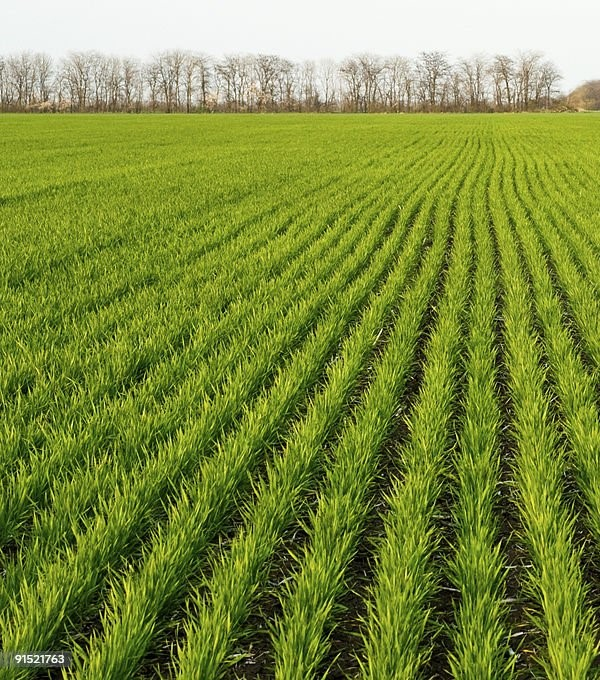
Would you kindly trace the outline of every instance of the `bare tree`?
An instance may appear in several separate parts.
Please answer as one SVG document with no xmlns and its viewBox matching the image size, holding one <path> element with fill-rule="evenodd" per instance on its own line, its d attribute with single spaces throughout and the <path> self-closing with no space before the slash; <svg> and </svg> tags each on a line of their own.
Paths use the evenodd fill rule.
<svg viewBox="0 0 600 680">
<path fill-rule="evenodd" d="M 517 107 L 521 110 L 529 110 L 531 100 L 535 98 L 535 89 L 537 70 L 541 61 L 542 55 L 538 52 L 526 52 L 518 54 L 515 71 L 517 87 Z"/>
<path fill-rule="evenodd" d="M 177 51 L 164 52 L 159 54 L 154 57 L 149 74 L 152 81 L 151 87 L 157 85 L 157 89 L 154 93 L 154 104 L 156 107 L 156 96 L 160 94 L 164 110 L 168 113 L 179 111 L 182 105 L 182 87 L 184 80 L 184 64 L 186 58 L 184 52 Z"/>
<path fill-rule="evenodd" d="M 417 61 L 417 70 L 419 77 L 421 91 L 424 99 L 424 103 L 429 110 L 434 110 L 441 106 L 447 94 L 447 87 L 445 81 L 450 72 L 450 65 L 445 54 L 438 51 L 422 52 Z"/>
<path fill-rule="evenodd" d="M 442 102 L 451 110 L 457 112 L 462 111 L 466 111 L 468 107 L 467 89 L 464 75 L 459 66 L 451 68 L 446 80 L 447 91 L 444 96 Z"/>
<path fill-rule="evenodd" d="M 212 70 L 210 57 L 204 54 L 196 54 L 195 59 L 198 87 L 199 90 L 198 95 L 200 110 L 204 111 L 208 109 L 209 92 L 211 81 Z"/>
<path fill-rule="evenodd" d="M 341 76 L 346 86 L 346 96 L 350 109 L 354 112 L 359 112 L 360 108 L 362 87 L 362 77 L 363 75 L 361 66 L 359 62 L 356 58 L 347 58 L 342 63 L 339 70 Z"/>
<path fill-rule="evenodd" d="M 304 109 L 313 112 L 319 111 L 321 106 L 321 102 L 317 79 L 317 71 L 315 62 L 311 60 L 306 60 L 300 65 L 299 72 L 299 81 L 300 95 L 303 102 Z"/>
<path fill-rule="evenodd" d="M 254 59 L 253 63 L 257 86 L 257 106 L 259 111 L 273 110 L 274 106 L 275 94 L 280 67 L 280 59 L 277 55 L 258 54 Z"/>
<path fill-rule="evenodd" d="M 14 89 L 16 104 L 17 108 L 22 110 L 28 107 L 32 102 L 32 98 L 34 90 L 35 70 L 33 56 L 27 52 L 22 52 L 21 54 L 13 56 L 8 59 L 8 69 L 9 81 Z"/>
<path fill-rule="evenodd" d="M 539 71 L 539 81 L 543 90 L 544 96 L 544 106 L 546 109 L 550 109 L 552 104 L 552 97 L 558 94 L 557 87 L 558 82 L 562 80 L 562 76 L 553 62 L 549 61 L 546 61 L 541 64 Z"/>
<path fill-rule="evenodd" d="M 323 109 L 330 112 L 337 103 L 337 70 L 335 62 L 330 59 L 320 60 L 317 69 L 318 73 L 317 78 L 317 85 L 322 95 Z"/>
<path fill-rule="evenodd" d="M 382 94 L 381 79 L 385 64 L 380 57 L 370 54 L 363 54 L 358 57 L 358 60 L 362 74 L 362 82 L 361 107 L 364 112 L 371 112 L 377 110 L 379 102 L 381 104 L 383 99 Z"/>
<path fill-rule="evenodd" d="M 247 57 L 238 55 L 228 55 L 218 62 L 215 69 L 216 74 L 221 83 L 224 97 L 226 110 L 231 111 L 241 111 L 245 110 L 252 96 L 251 60 Z"/>
<path fill-rule="evenodd" d="M 159 88 L 161 92 L 166 113 L 170 113 L 176 110 L 176 99 L 177 95 L 176 88 L 177 83 L 176 78 L 176 74 L 178 80 L 180 73 L 175 74 L 174 70 L 179 69 L 180 63 L 173 63 L 172 55 L 168 53 L 161 53 L 157 58 Z"/>
<path fill-rule="evenodd" d="M 381 74 L 382 102 L 386 109 L 393 112 L 397 112 L 410 110 L 412 103 L 412 88 L 414 76 L 410 60 L 404 57 L 396 56 L 387 59 Z"/>
<path fill-rule="evenodd" d="M 143 78 L 148 87 L 149 97 L 149 103 L 150 107 L 153 112 L 157 110 L 159 105 L 160 77 L 160 69 L 156 59 L 145 66 Z"/>
<path fill-rule="evenodd" d="M 94 52 L 88 53 L 89 63 L 90 85 L 90 102 L 95 112 L 104 111 L 108 110 L 108 78 L 109 60 L 105 55 Z"/>
<path fill-rule="evenodd" d="M 344 60 L 340 67 L 340 74 L 346 86 L 346 99 L 351 110 L 363 112 L 376 111 L 383 103 L 385 98 L 384 87 L 386 63 L 379 57 L 368 53 Z"/>
<path fill-rule="evenodd" d="M 514 109 L 515 105 L 514 81 L 515 73 L 515 69 L 514 60 L 509 56 L 500 54 L 495 56 L 492 63 L 491 70 L 495 85 L 496 101 L 497 108 L 502 109 Z"/>
<path fill-rule="evenodd" d="M 465 59 L 460 62 L 460 70 L 465 87 L 469 110 L 474 111 L 481 111 L 485 110 L 486 104 L 486 75 L 489 71 L 489 66 L 485 56 L 478 54 L 469 59 Z"/>
<path fill-rule="evenodd" d="M 55 67 L 47 55 L 24 52 L 16 55 L 0 56 L 0 110 L 117 111 L 201 111 L 344 111 L 367 112 L 384 110 L 393 112 L 423 110 L 434 111 L 536 110 L 553 106 L 561 76 L 555 65 L 537 52 L 523 52 L 515 58 L 500 54 L 489 60 L 483 55 L 476 55 L 451 66 L 443 52 L 423 52 L 414 60 L 398 56 L 386 58 L 366 53 L 347 58 L 339 63 L 328 60 L 296 63 L 273 54 L 229 55 L 215 62 L 207 55 L 175 50 L 158 54 L 144 64 L 130 58 L 111 57 L 98 52 L 71 52 Z"/>
<path fill-rule="evenodd" d="M 34 74 L 33 79 L 32 102 L 37 103 L 41 110 L 48 110 L 51 106 L 51 86 L 53 74 L 53 64 L 52 60 L 48 55 L 41 53 L 37 53 L 32 56 Z"/>
<path fill-rule="evenodd" d="M 185 111 L 189 113 L 199 107 L 201 111 L 206 109 L 208 94 L 209 96 L 210 74 L 209 58 L 204 55 L 192 53 L 185 53 L 183 56 L 183 62 L 181 68 L 183 80 L 183 91 L 185 99 Z"/>
<path fill-rule="evenodd" d="M 81 112 L 86 110 L 88 106 L 90 98 L 92 86 L 92 71 L 94 60 L 93 53 L 79 52 L 72 52 L 63 61 L 61 67 L 59 76 L 61 83 L 61 90 L 63 86 L 68 96 L 68 101 L 70 101 L 70 108 Z"/>
<path fill-rule="evenodd" d="M 131 58 L 124 58 L 122 61 L 122 81 L 123 109 L 128 112 L 141 110 L 141 105 L 143 94 L 142 72 L 137 61 Z"/>
<path fill-rule="evenodd" d="M 6 58 L 0 55 L 0 110 L 4 112 L 9 110 L 11 104 L 12 94 L 12 89 L 9 82 L 8 73 L 8 66 Z"/>
<path fill-rule="evenodd" d="M 108 110 L 115 112 L 123 109 L 124 89 L 123 64 L 121 59 L 113 56 L 108 59 L 107 66 L 107 83 L 108 105 Z"/>
<path fill-rule="evenodd" d="M 198 64 L 195 55 L 189 53 L 185 55 L 183 67 L 184 75 L 185 107 L 186 113 L 192 112 L 194 94 L 197 88 L 198 70 Z"/>
<path fill-rule="evenodd" d="M 280 59 L 279 64 L 279 70 L 277 76 L 277 81 L 278 103 L 279 108 L 288 112 L 293 111 L 296 104 L 296 91 L 298 83 L 298 72 L 296 66 L 292 61 L 284 59 Z"/>
</svg>

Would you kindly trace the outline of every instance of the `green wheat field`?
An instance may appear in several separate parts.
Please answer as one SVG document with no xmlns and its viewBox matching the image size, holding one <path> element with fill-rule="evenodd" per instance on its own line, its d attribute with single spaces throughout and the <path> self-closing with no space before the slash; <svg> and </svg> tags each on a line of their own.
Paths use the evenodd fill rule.
<svg viewBox="0 0 600 680">
<path fill-rule="evenodd" d="M 600 116 L 592 114 L 500 115 L 1 116 L 0 126 L 0 648 L 6 652 L 66 651 L 73 655 L 70 669 L 0 668 L 0 678 L 75 678 L 84 680 L 255 678 L 286 680 L 337 678 L 583 679 L 600 676 Z"/>
</svg>

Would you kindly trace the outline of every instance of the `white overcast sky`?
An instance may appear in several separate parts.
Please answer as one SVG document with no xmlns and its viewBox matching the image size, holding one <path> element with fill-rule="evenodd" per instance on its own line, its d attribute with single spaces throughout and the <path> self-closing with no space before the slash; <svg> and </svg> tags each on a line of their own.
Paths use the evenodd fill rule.
<svg viewBox="0 0 600 680">
<path fill-rule="evenodd" d="M 444 50 L 451 58 L 466 57 L 479 52 L 515 54 L 518 50 L 540 50 L 558 66 L 564 76 L 563 89 L 568 90 L 585 80 L 600 77 L 600 0 L 424 0 L 306 0 L 294 2 L 283 0 L 99 0 L 0 0 L 0 54 L 6 55 L 23 50 L 45 51 L 54 57 L 64 56 L 68 51 L 94 49 L 110 54 L 146 58 L 156 52 L 173 48 L 201 51 L 217 57 L 231 53 L 273 53 L 296 60 L 327 58 L 337 59 L 362 52 L 413 57 L 423 50 Z"/>
</svg>

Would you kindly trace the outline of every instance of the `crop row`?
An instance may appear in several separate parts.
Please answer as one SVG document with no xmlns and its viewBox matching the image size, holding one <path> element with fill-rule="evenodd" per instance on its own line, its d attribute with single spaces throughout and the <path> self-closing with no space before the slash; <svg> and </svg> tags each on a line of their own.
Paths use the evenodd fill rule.
<svg viewBox="0 0 600 680">
<path fill-rule="evenodd" d="M 108 153 L 93 170 L 74 159 L 75 147 L 54 123 L 65 144 L 52 179 L 15 155 L 0 176 L 17 178 L 0 196 L 1 287 L 7 303 L 0 308 L 0 646 L 7 651 L 69 649 L 74 665 L 63 676 L 103 680 L 139 677 L 216 678 L 408 678 L 448 676 L 470 680 L 543 676 L 558 679 L 592 677 L 598 665 L 598 585 L 595 561 L 600 543 L 600 241 L 595 227 L 600 204 L 594 190 L 600 168 L 585 146 L 598 132 L 564 117 L 430 118 L 301 119 L 248 118 L 246 123 L 210 117 L 165 128 L 158 118 L 145 123 L 151 146 L 117 117 L 113 131 L 95 122 L 89 144 Z M 43 670 L 1 668 L 0 678 L 46 676 Z M 172 145 L 161 158 L 159 131 Z"/>
</svg>

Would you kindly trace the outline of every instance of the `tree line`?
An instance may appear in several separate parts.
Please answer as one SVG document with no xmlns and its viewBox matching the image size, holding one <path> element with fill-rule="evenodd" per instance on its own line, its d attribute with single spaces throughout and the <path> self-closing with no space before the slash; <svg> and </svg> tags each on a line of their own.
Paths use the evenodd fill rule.
<svg viewBox="0 0 600 680">
<path fill-rule="evenodd" d="M 513 55 L 478 55 L 452 62 L 445 53 L 438 51 L 421 52 L 416 58 L 380 56 L 365 53 L 338 61 L 329 60 L 294 62 L 273 54 L 229 55 L 216 59 L 204 54 L 173 50 L 155 55 L 148 61 L 110 56 L 94 51 L 72 52 L 56 62 L 45 54 L 28 52 L 0 57 L 0 111 L 5 112 L 244 112 L 391 112 L 450 111 L 461 112 L 551 110 L 559 101 L 559 84 L 562 77 L 557 67 L 540 52 L 528 51 Z"/>
</svg>

